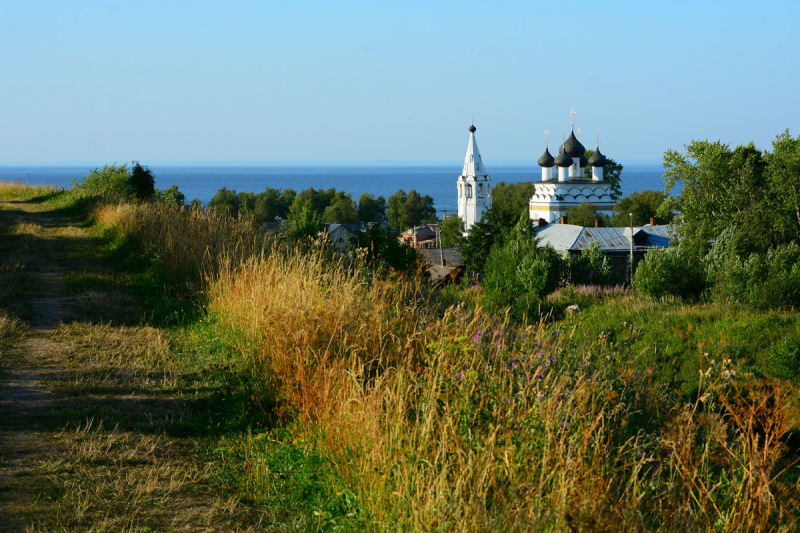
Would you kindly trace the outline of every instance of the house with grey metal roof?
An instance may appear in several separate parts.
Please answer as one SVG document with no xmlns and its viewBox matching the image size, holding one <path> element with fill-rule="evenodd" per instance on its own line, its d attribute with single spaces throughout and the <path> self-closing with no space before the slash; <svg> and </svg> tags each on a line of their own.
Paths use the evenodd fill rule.
<svg viewBox="0 0 800 533">
<path fill-rule="evenodd" d="M 653 247 L 664 248 L 668 247 L 674 231 L 672 226 L 647 225 L 633 228 L 633 233 L 630 227 L 585 227 L 569 224 L 551 223 L 537 228 L 537 244 L 541 247 L 549 245 L 559 252 L 578 255 L 592 243 L 597 242 L 603 252 L 609 259 L 613 270 L 621 276 L 625 276 L 628 271 L 628 266 L 632 243 L 634 259 L 641 259 L 647 251 Z"/>
</svg>

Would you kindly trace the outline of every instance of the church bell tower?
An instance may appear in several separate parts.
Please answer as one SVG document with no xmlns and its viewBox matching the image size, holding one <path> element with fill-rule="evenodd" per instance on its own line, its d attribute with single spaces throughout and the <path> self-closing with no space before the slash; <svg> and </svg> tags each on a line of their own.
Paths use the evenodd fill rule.
<svg viewBox="0 0 800 533">
<path fill-rule="evenodd" d="M 458 215 L 464 222 L 465 228 L 468 232 L 473 224 L 481 220 L 483 213 L 492 206 L 491 187 L 491 179 L 484 168 L 475 138 L 476 127 L 472 124 L 468 129 L 470 134 L 463 170 L 457 181 L 458 189 Z"/>
</svg>

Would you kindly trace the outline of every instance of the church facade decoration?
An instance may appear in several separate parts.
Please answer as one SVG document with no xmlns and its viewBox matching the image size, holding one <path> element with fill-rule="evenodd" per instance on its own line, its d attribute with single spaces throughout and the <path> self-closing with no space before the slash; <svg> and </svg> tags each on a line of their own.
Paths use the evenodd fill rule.
<svg viewBox="0 0 800 533">
<path fill-rule="evenodd" d="M 568 208 L 575 207 L 585 202 L 594 203 L 601 214 L 612 215 L 615 201 L 612 196 L 611 183 L 603 181 L 603 168 L 607 161 L 599 149 L 599 130 L 597 148 L 589 160 L 584 155 L 586 151 L 579 138 L 575 136 L 574 125 L 575 110 L 571 111 L 572 119 L 572 130 L 569 137 L 565 138 L 559 150 L 558 156 L 554 157 L 549 153 L 549 131 L 545 130 L 546 148 L 538 163 L 542 170 L 542 180 L 534 183 L 535 193 L 529 200 L 529 217 L 535 221 L 543 220 L 547 223 L 555 222 L 565 215 Z M 591 166 L 592 177 L 587 179 L 584 175 L 586 166 Z M 557 168 L 557 176 L 553 176 L 553 167 Z"/>
</svg>

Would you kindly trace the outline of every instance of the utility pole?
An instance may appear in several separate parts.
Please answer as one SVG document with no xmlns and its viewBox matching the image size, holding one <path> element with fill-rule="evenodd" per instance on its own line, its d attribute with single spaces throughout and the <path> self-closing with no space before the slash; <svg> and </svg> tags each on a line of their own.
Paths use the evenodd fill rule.
<svg viewBox="0 0 800 533">
<path fill-rule="evenodd" d="M 632 221 L 633 214 L 629 212 L 630 220 L 630 228 L 631 232 L 630 235 L 630 257 L 629 278 L 629 282 L 633 283 L 632 282 L 633 268 L 633 262 L 634 258 L 633 253 L 634 246 L 633 235 L 633 219 Z"/>
</svg>

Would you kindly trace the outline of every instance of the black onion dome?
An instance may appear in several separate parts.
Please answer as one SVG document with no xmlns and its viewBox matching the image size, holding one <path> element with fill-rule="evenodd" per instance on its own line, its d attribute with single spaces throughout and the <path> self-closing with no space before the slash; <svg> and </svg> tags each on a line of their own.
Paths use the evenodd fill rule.
<svg viewBox="0 0 800 533">
<path fill-rule="evenodd" d="M 583 155 L 581 156 L 580 157 L 580 165 L 578 165 L 582 168 L 584 168 L 588 166 L 588 159 Z"/>
<path fill-rule="evenodd" d="M 538 161 L 538 166 L 545 168 L 552 168 L 555 164 L 555 160 L 550 153 L 547 147 L 544 153 Z"/>
<path fill-rule="evenodd" d="M 476 127 L 473 125 L 475 124 L 471 125 L 468 129 L 470 132 L 474 133 L 476 131 Z"/>
<path fill-rule="evenodd" d="M 553 160 L 556 166 L 565 168 L 571 166 L 574 162 L 573 160 L 562 147 L 560 150 L 559 155 Z"/>
<path fill-rule="evenodd" d="M 569 156 L 574 157 L 578 157 L 583 156 L 586 150 L 585 148 L 578 140 L 575 136 L 573 131 L 568 138 L 565 143 L 565 150 Z"/>
<path fill-rule="evenodd" d="M 607 162 L 607 158 L 602 154 L 598 148 L 592 155 L 588 160 L 589 165 L 593 167 L 604 167 Z"/>
</svg>

